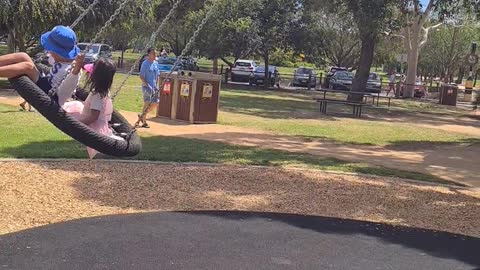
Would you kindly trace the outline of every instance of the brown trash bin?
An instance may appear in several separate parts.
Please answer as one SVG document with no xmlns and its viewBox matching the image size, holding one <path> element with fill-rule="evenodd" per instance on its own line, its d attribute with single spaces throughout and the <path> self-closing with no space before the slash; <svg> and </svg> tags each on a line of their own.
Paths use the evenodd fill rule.
<svg viewBox="0 0 480 270">
<path fill-rule="evenodd" d="M 176 110 L 175 119 L 192 123 L 216 123 L 218 115 L 219 97 L 221 85 L 221 75 L 206 73 L 187 71 L 179 71 L 177 88 L 178 86 L 176 105 L 174 103 Z"/>
<path fill-rule="evenodd" d="M 439 104 L 445 105 L 456 106 L 457 100 L 458 91 L 458 87 L 457 85 L 449 84 L 443 84 L 440 90 Z"/>
<path fill-rule="evenodd" d="M 164 80 L 165 80 L 169 72 L 165 72 L 160 74 L 159 83 L 159 87 L 161 88 L 159 92 L 160 97 L 159 98 L 159 105 L 157 109 L 157 117 L 161 117 L 165 118 L 174 119 L 176 112 L 176 106 L 173 105 L 177 102 L 178 80 L 178 72 L 173 72 L 169 77 L 167 81 L 161 89 Z"/>
</svg>

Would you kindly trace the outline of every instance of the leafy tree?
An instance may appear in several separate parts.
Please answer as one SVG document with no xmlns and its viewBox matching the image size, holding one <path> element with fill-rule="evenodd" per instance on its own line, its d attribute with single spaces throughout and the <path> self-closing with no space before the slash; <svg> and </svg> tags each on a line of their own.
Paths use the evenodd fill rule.
<svg viewBox="0 0 480 270">
<path fill-rule="evenodd" d="M 28 48 L 38 41 L 40 34 L 51 28 L 54 25 L 59 24 L 63 21 L 68 10 L 68 1 L 64 0 L 26 0 L 22 1 L 6 0 L 2 0 L 0 3 L 0 22 L 1 28 L 8 33 L 9 45 L 9 50 L 13 51 L 18 47 L 19 50 L 25 52 Z"/>
<path fill-rule="evenodd" d="M 216 59 L 220 58 L 231 67 L 236 60 L 249 56 L 255 52 L 258 46 L 257 28 L 254 20 L 251 15 L 255 8 L 254 4 L 257 0 L 246 0 L 242 1 L 230 0 L 218 0 L 214 12 L 202 32 L 195 46 L 200 55 L 204 56 L 214 61 L 214 71 L 217 70 L 217 63 Z M 206 15 L 206 9 L 189 13 L 190 28 L 195 28 Z M 232 63 L 226 56 L 233 56 L 234 60 Z"/>
<path fill-rule="evenodd" d="M 442 27 L 430 34 L 428 41 L 420 56 L 418 68 L 423 73 L 438 74 L 443 80 L 451 82 L 457 71 L 459 71 L 457 83 L 461 83 L 465 69 L 467 64 L 465 59 L 470 52 L 472 42 L 477 41 L 480 36 L 477 29 L 471 25 L 467 25 L 460 27 Z"/>
<path fill-rule="evenodd" d="M 360 53 L 360 48 L 358 35 L 358 31 L 353 21 L 351 14 L 346 13 L 334 14 L 326 9 L 316 10 L 306 8 L 303 13 L 302 18 L 292 30 L 292 43 L 296 50 L 305 54 L 309 60 L 319 65 L 323 65 L 327 62 L 332 65 L 350 68 L 357 67 Z"/>
<path fill-rule="evenodd" d="M 426 6 L 423 6 L 420 0 L 402 0 L 399 4 L 399 8 L 400 14 L 399 18 L 402 28 L 397 36 L 403 39 L 405 48 L 407 52 L 408 58 L 407 65 L 406 88 L 405 86 L 404 96 L 409 97 L 413 97 L 414 91 L 414 86 L 417 74 L 419 54 L 421 50 L 427 43 L 429 34 L 446 22 L 458 23 L 458 15 L 462 10 L 468 14 L 475 11 L 471 7 L 478 7 L 478 0 L 429 0 Z"/>
<path fill-rule="evenodd" d="M 269 78 L 269 57 L 272 50 L 288 46 L 288 42 L 290 30 L 296 20 L 298 20 L 297 12 L 300 8 L 299 2 L 295 0 L 257 0 L 256 8 L 259 10 L 255 14 L 255 21 L 258 28 L 258 38 L 259 42 L 258 53 L 263 57 L 265 64 L 265 78 Z M 266 83 L 264 87 L 269 87 Z"/>
<path fill-rule="evenodd" d="M 30 47 L 38 42 L 40 35 L 46 31 L 50 30 L 54 25 L 69 25 L 75 21 L 78 17 L 94 0 L 24 0 L 20 1 L 10 0 L 0 0 L 1 7 L 0 12 L 0 28 L 8 33 L 10 50 L 14 51 L 17 46 L 20 51 L 25 51 Z M 107 1 L 99 1 L 92 11 L 88 14 L 75 29 L 77 35 L 80 40 L 86 40 L 92 37 L 104 24 L 120 5 L 121 0 L 111 0 Z M 144 6 L 148 0 L 128 2 L 128 7 L 132 9 Z M 17 18 L 30 18 L 27 20 L 20 20 Z"/>
<path fill-rule="evenodd" d="M 392 28 L 393 23 L 392 18 L 398 5 L 398 1 L 394 0 L 333 0 L 329 1 L 309 0 L 305 3 L 311 8 L 321 9 L 327 7 L 329 8 L 330 12 L 337 12 L 335 13 L 347 12 L 351 15 L 358 31 L 358 36 L 360 40 L 361 44 L 359 63 L 352 87 L 352 91 L 357 92 L 365 92 L 366 86 L 373 60 L 376 45 L 381 34 L 387 29 Z M 363 97 L 356 95 L 351 95 L 349 98 L 353 100 L 359 100 Z"/>
<path fill-rule="evenodd" d="M 202 9 L 205 3 L 205 0 L 183 0 L 175 12 L 173 18 L 169 21 L 164 29 L 160 34 L 160 39 L 168 43 L 170 47 L 176 55 L 180 54 L 193 33 L 194 30 L 193 25 L 189 24 L 188 14 L 193 11 L 197 12 Z M 157 23 L 161 22 L 169 12 L 177 0 L 164 0 L 157 4 L 156 4 L 154 13 Z"/>
</svg>

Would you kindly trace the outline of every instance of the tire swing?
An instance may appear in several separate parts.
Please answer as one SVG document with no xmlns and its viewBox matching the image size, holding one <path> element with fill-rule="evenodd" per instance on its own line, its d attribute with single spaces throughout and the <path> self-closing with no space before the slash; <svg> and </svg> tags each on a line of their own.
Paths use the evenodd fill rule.
<svg viewBox="0 0 480 270">
<path fill-rule="evenodd" d="M 42 90 L 26 76 L 22 76 L 9 80 L 16 92 L 35 108 L 38 112 L 59 129 L 66 134 L 84 145 L 92 148 L 104 154 L 117 157 L 132 157 L 138 155 L 142 148 L 141 141 L 137 133 L 134 132 L 133 128 L 124 117 L 114 110 L 111 118 L 112 128 L 116 133 L 129 135 L 124 141 L 115 139 L 98 133 L 93 130 L 86 125 L 72 117 L 67 112 L 63 110 L 61 106 Z M 85 98 L 85 94 L 79 93 L 77 96 Z"/>
</svg>

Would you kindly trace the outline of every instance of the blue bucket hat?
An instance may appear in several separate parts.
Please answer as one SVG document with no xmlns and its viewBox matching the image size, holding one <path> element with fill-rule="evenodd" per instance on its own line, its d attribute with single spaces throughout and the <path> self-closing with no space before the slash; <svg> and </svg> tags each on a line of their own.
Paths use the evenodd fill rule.
<svg viewBox="0 0 480 270">
<path fill-rule="evenodd" d="M 56 53 L 61 57 L 67 59 L 73 60 L 79 54 L 80 50 L 76 45 L 77 41 L 76 35 L 74 31 L 70 28 L 65 26 L 56 26 L 51 31 L 44 33 L 41 37 L 41 43 L 43 47 L 46 51 L 50 51 Z"/>
</svg>

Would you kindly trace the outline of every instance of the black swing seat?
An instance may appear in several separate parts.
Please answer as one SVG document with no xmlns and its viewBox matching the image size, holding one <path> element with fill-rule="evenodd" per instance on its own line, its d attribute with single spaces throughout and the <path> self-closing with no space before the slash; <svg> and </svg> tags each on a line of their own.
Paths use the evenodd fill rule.
<svg viewBox="0 0 480 270">
<path fill-rule="evenodd" d="M 59 129 L 66 134 L 84 145 L 92 148 L 104 154 L 116 157 L 132 157 L 138 155 L 143 147 L 140 138 L 133 128 L 123 116 L 114 110 L 112 116 L 111 125 L 115 133 L 127 135 L 123 141 L 119 140 L 97 133 L 86 125 L 71 116 L 55 101 L 26 76 L 21 76 L 9 80 L 16 92 L 35 108 L 38 112 Z M 81 97 L 81 100 L 85 100 L 87 94 L 80 92 L 83 90 L 78 90 L 77 97 Z"/>
</svg>

